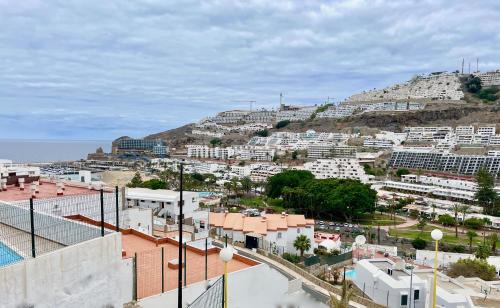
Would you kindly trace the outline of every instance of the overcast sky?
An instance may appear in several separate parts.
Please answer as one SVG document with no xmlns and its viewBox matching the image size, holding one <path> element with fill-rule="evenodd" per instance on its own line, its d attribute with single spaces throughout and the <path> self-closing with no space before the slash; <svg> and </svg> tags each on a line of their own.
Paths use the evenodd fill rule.
<svg viewBox="0 0 500 308">
<path fill-rule="evenodd" d="M 248 107 L 244 100 L 257 100 L 255 107 L 276 107 L 279 102 L 279 92 L 283 92 L 288 103 L 320 104 L 330 97 L 339 100 L 359 91 L 407 80 L 417 73 L 458 69 L 463 57 L 473 62 L 479 57 L 481 70 L 500 68 L 500 1 L 395 1 L 360 0 L 342 1 L 215 0 L 211 1 L 138 0 L 133 1 L 89 0 L 76 1 L 0 0 L 0 138 L 95 139 L 110 140 L 122 135 L 137 137 L 179 126 L 223 110 Z"/>
</svg>

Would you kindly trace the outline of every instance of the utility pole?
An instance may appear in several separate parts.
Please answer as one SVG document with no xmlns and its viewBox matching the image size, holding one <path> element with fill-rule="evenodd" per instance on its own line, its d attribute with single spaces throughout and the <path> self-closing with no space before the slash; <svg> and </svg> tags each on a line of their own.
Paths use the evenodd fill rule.
<svg viewBox="0 0 500 308">
<path fill-rule="evenodd" d="M 182 308 L 182 282 L 183 260 L 183 251 L 182 247 L 183 243 L 183 171 L 184 159 L 180 164 L 180 190 L 179 213 L 179 234 L 178 257 L 178 308 Z"/>
<path fill-rule="evenodd" d="M 479 61 L 477 57 L 476 62 L 476 73 L 479 73 L 478 63 Z"/>
<path fill-rule="evenodd" d="M 461 73 L 463 76 L 464 70 L 464 57 L 462 60 L 462 66 Z"/>
</svg>

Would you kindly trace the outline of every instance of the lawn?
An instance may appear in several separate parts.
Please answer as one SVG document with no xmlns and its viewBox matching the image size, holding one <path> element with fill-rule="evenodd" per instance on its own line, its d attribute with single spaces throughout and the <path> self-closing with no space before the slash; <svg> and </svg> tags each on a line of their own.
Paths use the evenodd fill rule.
<svg viewBox="0 0 500 308">
<path fill-rule="evenodd" d="M 414 239 L 419 237 L 427 241 L 433 241 L 430 234 L 432 230 L 436 228 L 435 226 L 425 226 L 423 233 L 415 225 L 407 228 L 397 229 L 392 229 L 388 232 L 392 236 L 402 237 L 410 239 Z M 469 240 L 466 234 L 462 234 L 460 229 L 458 234 L 458 238 L 455 237 L 455 232 L 443 229 L 440 230 L 443 231 L 443 238 L 441 241 L 448 244 L 461 245 L 468 247 L 469 243 Z M 482 243 L 483 239 L 479 231 L 477 237 L 473 241 L 473 246 Z"/>
<path fill-rule="evenodd" d="M 354 222 L 362 225 L 385 226 L 389 226 L 394 224 L 394 222 L 389 215 L 383 214 L 375 214 L 374 213 L 373 218 L 371 214 L 366 214 L 365 216 L 360 218 L 361 219 L 354 220 Z M 401 218 L 397 217 L 396 218 L 396 225 L 400 224 L 405 222 L 405 220 Z"/>
</svg>

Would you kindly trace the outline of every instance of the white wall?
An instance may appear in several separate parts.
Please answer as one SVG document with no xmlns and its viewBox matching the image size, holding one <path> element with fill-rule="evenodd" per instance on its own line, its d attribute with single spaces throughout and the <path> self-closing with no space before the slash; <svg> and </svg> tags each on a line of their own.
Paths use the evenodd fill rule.
<svg viewBox="0 0 500 308">
<path fill-rule="evenodd" d="M 131 228 L 147 234 L 152 236 L 153 228 L 153 218 L 152 209 L 148 208 L 140 208 L 136 207 L 134 208 L 128 208 L 123 211 L 124 215 L 124 221 L 121 225 L 125 228 Z"/>
<path fill-rule="evenodd" d="M 71 246 L 31 259 L 5 267 L 0 268 L 0 307 L 26 307 L 31 306 L 39 308 L 66 307 L 103 307 L 107 305 L 114 307 L 121 307 L 123 302 L 121 282 L 120 278 L 127 275 L 122 266 L 121 247 L 121 234 L 113 233 L 108 235 Z"/>
</svg>

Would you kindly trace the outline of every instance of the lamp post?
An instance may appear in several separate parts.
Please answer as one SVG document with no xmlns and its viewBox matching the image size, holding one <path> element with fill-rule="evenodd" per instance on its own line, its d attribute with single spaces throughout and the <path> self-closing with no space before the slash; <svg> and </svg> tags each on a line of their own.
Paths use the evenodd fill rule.
<svg viewBox="0 0 500 308">
<path fill-rule="evenodd" d="M 360 246 L 365 244 L 366 242 L 366 237 L 363 235 L 360 235 L 356 236 L 355 240 L 357 251 L 357 261 L 359 261 L 359 248 Z"/>
<path fill-rule="evenodd" d="M 438 241 L 442 239 L 443 235 L 442 231 L 438 229 L 434 229 L 431 233 L 431 236 L 434 241 L 435 239 L 435 248 L 434 269 L 434 276 L 433 293 L 433 297 L 432 308 L 436 308 L 436 300 L 437 280 L 438 259 Z"/>
<path fill-rule="evenodd" d="M 224 276 L 223 281 L 224 285 L 223 287 L 224 303 L 223 307 L 226 308 L 228 307 L 228 294 L 227 290 L 228 282 L 228 263 L 233 257 L 233 249 L 231 246 L 227 246 L 221 250 L 219 254 L 219 258 L 224 262 Z"/>
</svg>

